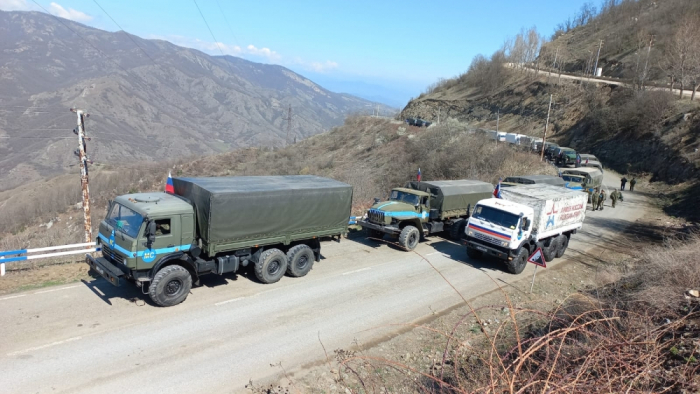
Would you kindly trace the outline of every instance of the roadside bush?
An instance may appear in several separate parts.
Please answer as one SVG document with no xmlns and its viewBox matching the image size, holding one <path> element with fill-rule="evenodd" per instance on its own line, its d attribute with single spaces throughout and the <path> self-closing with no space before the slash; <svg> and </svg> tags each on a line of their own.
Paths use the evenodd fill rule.
<svg viewBox="0 0 700 394">
<path fill-rule="evenodd" d="M 587 116 L 593 130 L 601 133 L 606 136 L 623 135 L 639 137 L 649 134 L 659 136 L 664 120 L 669 114 L 672 108 L 673 98 L 669 92 L 663 91 L 636 91 L 628 89 L 621 89 L 613 93 L 607 103 L 602 102 L 598 94 L 592 92 L 587 94 L 587 100 L 591 111 Z"/>
</svg>

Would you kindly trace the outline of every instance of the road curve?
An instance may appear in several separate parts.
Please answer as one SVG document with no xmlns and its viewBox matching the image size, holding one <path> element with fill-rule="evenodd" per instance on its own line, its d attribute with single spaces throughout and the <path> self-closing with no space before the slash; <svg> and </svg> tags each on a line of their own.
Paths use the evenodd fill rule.
<svg viewBox="0 0 700 394">
<path fill-rule="evenodd" d="M 47 393 L 76 392 L 107 393 L 128 391 L 132 393 L 177 392 L 239 392 L 250 379 L 261 380 L 279 372 L 269 364 L 281 363 L 287 370 L 325 358 L 319 338 L 327 349 L 346 348 L 356 339 L 365 343 L 399 331 L 393 324 L 408 323 L 458 304 L 461 299 L 421 257 L 386 244 L 359 238 L 323 244 L 323 258 L 305 278 L 294 279 L 286 277 L 276 284 L 262 286 L 245 276 L 208 277 L 203 286 L 196 288 L 183 304 L 168 309 L 151 306 L 134 286 L 115 288 L 102 279 L 0 297 L 0 388 L 7 393 Z M 486 275 L 511 283 L 530 276 L 534 267 L 528 267 L 521 275 L 510 275 L 493 263 L 468 260 L 463 246 L 434 236 L 416 248 L 466 297 L 471 298 L 493 290 L 496 286 Z M 599 245 L 644 214 L 643 197 L 626 192 L 624 202 L 618 208 L 588 213 L 583 230 L 573 238 L 566 256 L 573 258 Z M 606 172 L 605 180 L 607 187 L 619 187 L 619 177 Z"/>
</svg>

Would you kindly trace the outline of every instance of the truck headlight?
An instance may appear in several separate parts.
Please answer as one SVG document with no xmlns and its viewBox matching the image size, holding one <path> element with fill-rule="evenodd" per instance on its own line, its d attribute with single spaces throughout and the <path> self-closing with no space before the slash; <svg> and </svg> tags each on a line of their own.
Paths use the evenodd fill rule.
<svg viewBox="0 0 700 394">
<path fill-rule="evenodd" d="M 469 230 L 467 235 L 469 236 L 473 236 L 474 234 L 475 233 L 471 230 Z"/>
<path fill-rule="evenodd" d="M 502 241 L 501 244 L 501 246 L 506 247 L 507 247 L 509 243 L 506 241 Z"/>
</svg>

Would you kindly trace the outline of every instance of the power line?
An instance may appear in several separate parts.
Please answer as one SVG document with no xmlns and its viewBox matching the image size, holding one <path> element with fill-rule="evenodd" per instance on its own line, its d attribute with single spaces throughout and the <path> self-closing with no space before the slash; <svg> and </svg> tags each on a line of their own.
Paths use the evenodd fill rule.
<svg viewBox="0 0 700 394">
<path fill-rule="evenodd" d="M 131 74 L 127 69 L 122 66 L 112 58 L 96 47 L 91 43 L 84 37 L 79 33 L 64 22 L 58 17 L 52 14 L 42 6 L 35 0 L 31 0 L 49 15 L 54 17 L 58 21 L 72 32 L 78 36 L 87 44 L 95 50 L 104 56 L 104 57 L 112 62 L 124 71 L 129 74 Z"/>
<path fill-rule="evenodd" d="M 159 67 L 160 67 L 155 61 L 133 38 L 130 34 L 126 32 L 104 8 L 95 0 L 92 1 L 105 13 L 124 34 L 144 53 L 144 55 L 150 59 L 153 64 Z"/>
<path fill-rule="evenodd" d="M 233 32 L 233 30 L 227 19 L 226 15 L 223 10 L 221 6 L 220 7 L 220 2 L 217 0 L 216 1 L 217 5 L 221 12 L 222 16 L 223 16 L 226 23 L 232 36 L 233 36 L 234 40 L 239 47 L 241 47 L 241 45 L 240 43 Z"/>
<path fill-rule="evenodd" d="M 72 139 L 75 137 L 48 137 L 40 136 L 42 137 L 22 136 L 0 136 L 0 139 L 49 139 L 53 140 L 58 139 Z"/>
<path fill-rule="evenodd" d="M 196 0 L 193 0 L 202 18 L 212 37 L 217 47 L 221 53 L 224 58 L 224 59 L 223 59 L 227 66 L 231 75 L 233 75 L 233 71 L 231 70 L 229 62 L 225 58 L 225 55 L 222 50 L 217 39 L 215 37 L 199 6 Z"/>
</svg>

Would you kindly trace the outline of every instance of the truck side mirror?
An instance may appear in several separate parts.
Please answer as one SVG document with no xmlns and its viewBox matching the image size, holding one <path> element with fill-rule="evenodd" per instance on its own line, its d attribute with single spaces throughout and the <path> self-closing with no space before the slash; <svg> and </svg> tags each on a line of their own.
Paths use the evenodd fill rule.
<svg viewBox="0 0 700 394">
<path fill-rule="evenodd" d="M 149 249 L 155 240 L 156 226 L 156 224 L 154 220 L 150 220 L 147 225 L 146 231 L 147 245 Z"/>
<path fill-rule="evenodd" d="M 521 224 L 521 229 L 523 230 L 527 230 L 529 227 L 529 222 L 528 218 L 523 218 Z"/>
</svg>

